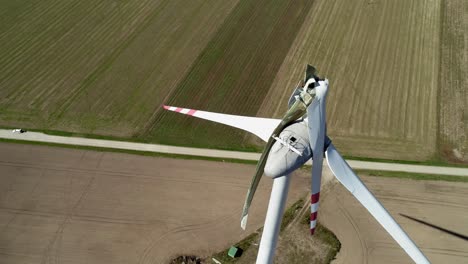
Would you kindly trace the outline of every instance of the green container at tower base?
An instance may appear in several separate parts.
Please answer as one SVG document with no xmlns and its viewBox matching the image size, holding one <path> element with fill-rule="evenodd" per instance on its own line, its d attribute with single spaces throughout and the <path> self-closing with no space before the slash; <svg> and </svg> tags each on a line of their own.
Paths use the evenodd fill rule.
<svg viewBox="0 0 468 264">
<path fill-rule="evenodd" d="M 234 246 L 232 246 L 229 250 L 228 252 L 228 256 L 232 257 L 230 258 L 235 258 L 239 256 L 240 256 L 242 250 L 241 249 Z"/>
</svg>

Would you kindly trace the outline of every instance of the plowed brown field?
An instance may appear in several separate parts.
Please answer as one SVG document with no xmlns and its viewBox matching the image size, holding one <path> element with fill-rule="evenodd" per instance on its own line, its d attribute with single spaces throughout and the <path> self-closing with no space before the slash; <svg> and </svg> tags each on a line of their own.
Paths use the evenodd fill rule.
<svg viewBox="0 0 468 264">
<path fill-rule="evenodd" d="M 240 228 L 240 217 L 243 203 L 255 166 L 242 164 L 147 157 L 132 155 L 15 144 L 0 143 L 0 264 L 31 263 L 120 263 L 124 264 L 169 263 L 170 259 L 180 254 L 206 256 L 225 249 L 261 227 L 263 223 L 272 181 L 264 180 L 260 185 L 255 198 L 246 232 Z M 302 198 L 307 191 L 306 179 L 294 178 L 291 183 L 290 203 Z"/>
<path fill-rule="evenodd" d="M 451 161 L 468 163 L 468 1 L 460 0 L 446 0 L 444 6 L 442 16 L 441 62 L 440 67 L 440 85 L 439 98 L 440 102 L 439 121 L 439 147 L 443 157 Z"/>
<path fill-rule="evenodd" d="M 261 180 L 250 215 L 247 233 L 241 230 L 239 223 L 243 199 L 255 169 L 255 165 L 148 157 L 134 155 L 16 144 L 0 143 L 0 264 L 36 263 L 168 263 L 171 258 L 181 254 L 205 256 L 221 251 L 262 226 L 271 187 L 271 179 Z M 458 182 L 426 181 L 373 177 L 362 177 L 366 184 L 433 263 L 464 263 L 468 256 L 466 244 L 468 211 L 468 184 Z M 331 172 L 325 167 L 321 202 L 318 216 L 320 221 L 337 235 L 342 244 L 337 263 L 412 263 L 404 252 L 345 188 L 331 178 Z M 309 191 L 310 177 L 308 171 L 300 170 L 292 178 L 288 197 L 291 204 L 301 198 Z M 293 248 L 284 237 L 279 241 L 278 259 L 295 259 L 288 252 L 301 252 L 301 247 Z M 308 235 L 307 227 L 301 225 L 298 236 L 307 243 L 318 243 Z M 447 232 L 401 217 L 401 213 L 442 228 Z"/>
<path fill-rule="evenodd" d="M 303 75 L 304 66 L 307 62 L 318 67 L 320 74 L 330 79 L 330 86 L 327 111 L 328 132 L 338 147 L 346 154 L 356 156 L 417 160 L 432 159 L 436 153 L 437 119 L 437 100 L 439 53 L 440 1 L 417 0 L 413 1 L 347 1 L 337 0 L 331 1 L 317 0 L 307 18 L 276 78 L 258 115 L 280 117 L 284 110 L 292 89 Z"/>
</svg>

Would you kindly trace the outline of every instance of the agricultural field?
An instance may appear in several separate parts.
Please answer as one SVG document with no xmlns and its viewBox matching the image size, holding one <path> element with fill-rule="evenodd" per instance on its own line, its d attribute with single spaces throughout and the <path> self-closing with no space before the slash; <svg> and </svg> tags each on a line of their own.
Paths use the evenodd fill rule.
<svg viewBox="0 0 468 264">
<path fill-rule="evenodd" d="M 241 1 L 227 18 L 215 37 L 211 40 L 201 55 L 194 64 L 190 71 L 169 99 L 166 104 L 216 112 L 255 116 L 267 93 L 276 74 L 291 46 L 312 5 L 312 1 L 261 0 L 263 1 Z M 145 136 L 165 143 L 176 144 L 183 143 L 216 148 L 247 147 L 246 133 L 238 131 L 228 127 L 190 118 L 162 110 L 155 118 L 152 125 Z"/>
<path fill-rule="evenodd" d="M 428 1 L 424 0 L 408 1 L 403 0 L 391 1 L 325 1 L 317 0 L 307 18 L 277 75 L 267 97 L 277 103 L 265 101 L 258 114 L 280 117 L 286 107 L 285 103 L 291 94 L 290 87 L 294 87 L 303 74 L 304 65 L 308 63 L 316 65 L 321 75 L 330 79 L 327 110 L 328 133 L 336 145 L 347 155 L 392 159 L 425 160 L 431 159 L 436 155 L 438 78 L 439 58 L 440 1 Z"/>
<path fill-rule="evenodd" d="M 192 64 L 237 2 L 212 0 L 194 1 L 171 0 L 115 1 L 72 1 L 68 0 L 22 1 L 9 0 L 0 2 L 0 125 L 33 128 L 129 137 L 143 127 L 189 69 Z"/>
<path fill-rule="evenodd" d="M 441 41 L 440 88 L 439 98 L 440 102 L 439 121 L 439 148 L 444 158 L 454 162 L 468 162 L 468 55 L 468 2 L 462 0 L 446 1 L 442 12 L 442 36 Z"/>
<path fill-rule="evenodd" d="M 243 203 L 255 166 L 246 164 L 223 163 L 210 161 L 175 159 L 54 147 L 36 146 L 25 144 L 0 143 L 0 264 L 34 263 L 99 264 L 107 263 L 120 264 L 138 263 L 143 264 L 167 263 L 180 254 L 205 256 L 221 251 L 259 229 L 263 224 L 273 181 L 265 179 L 259 185 L 251 211 L 246 232 L 240 228 L 240 217 Z M 287 207 L 307 194 L 308 174 L 292 178 Z M 303 233 L 308 234 L 306 226 Z"/>
<path fill-rule="evenodd" d="M 286 109 L 286 103 L 292 90 L 303 75 L 305 65 L 309 63 L 317 67 L 321 75 L 330 79 L 330 89 L 328 97 L 328 132 L 337 146 L 348 156 L 406 160 L 465 160 L 468 147 L 466 122 L 467 94 L 466 1 L 422 0 L 407 1 L 341 0 L 291 1 L 287 0 L 189 1 L 153 1 L 97 3 L 89 1 L 37 1 L 19 2 L 10 0 L 0 3 L 0 126 L 62 131 L 159 143 L 229 149 L 260 150 L 262 142 L 246 133 L 223 126 L 164 111 L 162 104 L 233 114 L 280 118 Z"/>
</svg>

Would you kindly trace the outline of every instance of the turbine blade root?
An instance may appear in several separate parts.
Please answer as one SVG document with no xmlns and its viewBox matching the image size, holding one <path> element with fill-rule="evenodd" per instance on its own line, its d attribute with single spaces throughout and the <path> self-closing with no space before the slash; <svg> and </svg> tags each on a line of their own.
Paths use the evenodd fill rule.
<svg viewBox="0 0 468 264">
<path fill-rule="evenodd" d="M 241 227 L 244 231 L 246 228 L 248 216 L 248 214 L 246 215 L 243 217 L 242 216 L 241 223 Z"/>
</svg>

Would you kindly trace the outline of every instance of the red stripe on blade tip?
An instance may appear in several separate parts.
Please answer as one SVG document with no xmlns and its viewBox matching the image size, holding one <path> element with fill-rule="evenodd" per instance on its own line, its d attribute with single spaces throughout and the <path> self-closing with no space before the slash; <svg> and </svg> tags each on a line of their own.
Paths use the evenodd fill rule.
<svg viewBox="0 0 468 264">
<path fill-rule="evenodd" d="M 318 202 L 319 200 L 320 192 L 319 192 L 315 194 L 312 194 L 311 197 L 311 203 L 313 204 Z"/>
<path fill-rule="evenodd" d="M 311 213 L 310 218 L 311 221 L 313 221 L 317 219 L 317 212 L 313 212 L 315 213 Z"/>
<path fill-rule="evenodd" d="M 190 115 L 194 115 L 197 110 L 190 109 L 188 113 L 186 114 Z"/>
<path fill-rule="evenodd" d="M 313 235 L 315 231 L 315 228 L 311 228 L 310 231 L 311 235 Z"/>
</svg>

